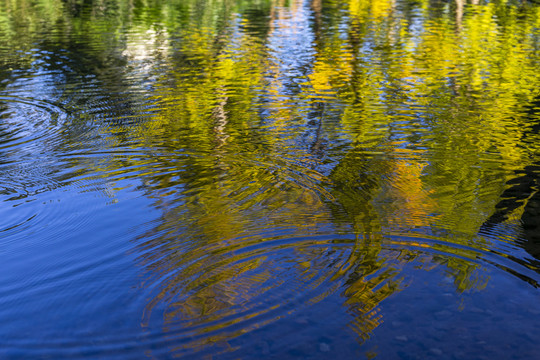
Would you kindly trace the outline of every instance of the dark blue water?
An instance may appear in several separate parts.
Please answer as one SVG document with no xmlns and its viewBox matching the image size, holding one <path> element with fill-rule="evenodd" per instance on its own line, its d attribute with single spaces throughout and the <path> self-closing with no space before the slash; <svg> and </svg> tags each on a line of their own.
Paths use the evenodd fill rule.
<svg viewBox="0 0 540 360">
<path fill-rule="evenodd" d="M 0 359 L 290 359 L 535 359 L 540 350 L 536 335 L 540 330 L 540 141 L 540 6 L 526 1 L 291 0 L 287 1 L 180 0 L 150 1 L 0 0 Z"/>
</svg>

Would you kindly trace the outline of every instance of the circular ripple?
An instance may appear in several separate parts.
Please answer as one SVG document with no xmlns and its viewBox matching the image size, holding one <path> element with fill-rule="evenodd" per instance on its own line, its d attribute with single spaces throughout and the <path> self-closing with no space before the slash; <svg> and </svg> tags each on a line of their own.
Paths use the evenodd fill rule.
<svg viewBox="0 0 540 360">
<path fill-rule="evenodd" d="M 331 297 L 341 297 L 357 320 L 349 325 L 367 336 L 378 324 L 377 313 L 380 302 L 407 286 L 407 269 L 416 264 L 420 270 L 428 271 L 437 266 L 445 266 L 455 279 L 459 291 L 484 287 L 489 278 L 486 274 L 495 268 L 514 275 L 536 286 L 538 277 L 536 273 L 495 250 L 481 237 L 474 242 L 452 243 L 439 238 L 414 234 L 390 234 L 374 239 L 358 239 L 353 236 L 322 235 L 316 236 L 295 236 L 284 229 L 284 234 L 265 237 L 261 235 L 204 244 L 186 244 L 185 240 L 175 243 L 154 239 L 146 242 L 140 260 L 147 272 L 145 299 L 150 299 L 146 304 L 143 325 L 151 329 L 158 329 L 165 323 L 169 333 L 179 341 L 186 341 L 178 349 L 179 354 L 189 355 L 202 349 L 201 344 L 234 338 L 311 308 Z"/>
<path fill-rule="evenodd" d="M 265 326 L 324 300 L 328 297 L 340 292 L 346 276 L 354 265 L 355 250 L 355 240 L 348 237 L 311 236 L 297 237 L 291 235 L 288 229 L 283 229 L 280 235 L 263 234 L 202 245 L 194 244 L 171 244 L 148 241 L 144 246 L 146 250 L 139 259 L 147 271 L 148 277 L 145 282 L 146 290 L 143 295 L 145 299 L 151 299 L 146 304 L 142 324 L 152 331 L 159 329 L 164 321 L 172 336 L 187 339 L 177 352 L 187 354 L 198 351 L 197 347 L 210 339 L 217 340 L 235 337 Z"/>
<path fill-rule="evenodd" d="M 59 185 L 55 174 L 57 170 L 50 166 L 51 158 L 62 138 L 62 133 L 68 115 L 62 108 L 52 103 L 36 99 L 10 96 L 0 96 L 0 199 L 5 207 L 17 207 L 29 197 L 57 188 Z M 25 223 L 37 215 L 33 213 L 7 223 L 3 230 L 11 229 Z"/>
<path fill-rule="evenodd" d="M 135 328 L 102 337 L 96 333 L 90 335 L 96 354 L 118 353 L 118 359 L 128 353 L 138 354 L 144 349 L 155 349 L 154 357 L 171 356 L 165 351 L 171 351 L 176 356 L 198 356 L 216 351 L 221 341 L 226 342 L 275 324 L 279 330 L 284 323 L 276 324 L 287 318 L 302 328 L 303 315 L 310 314 L 309 319 L 318 323 L 349 321 L 348 326 L 363 340 L 381 323 L 379 309 L 381 302 L 408 286 L 409 277 L 438 266 L 449 269 L 449 277 L 463 280 L 463 276 L 452 271 L 463 271 L 472 286 L 483 286 L 485 280 L 482 276 L 497 270 L 525 273 L 525 269 L 484 246 L 479 238 L 477 244 L 459 245 L 433 237 L 423 237 L 418 234 L 389 234 L 376 239 L 358 238 L 352 235 L 338 236 L 334 234 L 303 236 L 294 233 L 293 229 L 283 229 L 279 235 L 260 233 L 242 238 L 203 243 L 184 239 L 174 242 L 161 235 L 151 239 L 144 235 L 146 242 L 141 244 L 139 262 L 146 272 L 143 291 L 129 301 L 134 307 L 130 309 L 130 314 L 136 314 L 142 301 L 146 303 L 141 333 Z M 61 356 L 75 355 L 82 344 L 76 337 L 69 337 L 61 339 L 52 339 L 46 345 L 50 354 Z M 9 345 L 18 348 L 42 349 L 44 344 L 22 338 Z M 275 341 L 282 345 L 287 345 L 287 340 L 274 331 Z M 342 305 L 352 317 L 343 317 L 338 311 Z M 120 253 L 116 252 L 106 262 L 113 264 Z M 95 263 L 85 265 L 86 272 L 96 268 Z"/>
<path fill-rule="evenodd" d="M 8 96 L 0 96 L 0 151 L 5 152 L 7 157 L 16 152 L 18 157 L 25 153 L 28 154 L 43 153 L 51 150 L 58 141 L 64 124 L 68 115 L 64 109 L 57 105 L 46 101 L 27 98 Z"/>
</svg>

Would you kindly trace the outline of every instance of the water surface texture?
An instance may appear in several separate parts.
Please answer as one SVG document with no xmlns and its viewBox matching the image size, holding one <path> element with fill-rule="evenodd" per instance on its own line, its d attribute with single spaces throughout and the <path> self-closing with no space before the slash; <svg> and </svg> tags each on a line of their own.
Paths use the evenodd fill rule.
<svg viewBox="0 0 540 360">
<path fill-rule="evenodd" d="M 540 129 L 540 4 L 536 1 L 470 0 L 0 0 L 0 358 L 5 359 L 430 359 L 535 359 L 540 352 Z"/>
</svg>

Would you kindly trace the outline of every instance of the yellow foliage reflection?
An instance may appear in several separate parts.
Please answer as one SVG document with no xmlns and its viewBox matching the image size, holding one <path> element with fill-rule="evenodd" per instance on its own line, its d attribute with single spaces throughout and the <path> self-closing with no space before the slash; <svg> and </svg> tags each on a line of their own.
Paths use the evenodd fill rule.
<svg viewBox="0 0 540 360">
<path fill-rule="evenodd" d="M 200 160 L 181 162 L 199 183 L 183 193 L 181 204 L 164 207 L 164 227 L 169 233 L 145 243 L 142 249 L 160 249 L 154 254 L 145 251 L 151 271 L 168 280 L 147 308 L 149 318 L 156 305 L 166 303 L 165 322 L 217 322 L 208 332 L 227 329 L 231 324 L 223 319 L 238 313 L 237 322 L 260 318 L 257 327 L 279 319 L 270 315 L 285 304 L 285 299 L 256 311 L 248 307 L 270 291 L 303 291 L 328 281 L 347 281 L 342 294 L 355 319 L 350 326 L 363 342 L 384 317 L 378 310 L 382 301 L 403 288 L 400 267 L 388 263 L 403 264 L 421 259 L 426 271 L 436 264 L 449 268 L 458 291 L 484 288 L 488 279 L 479 274 L 474 252 L 420 241 L 389 241 L 404 247 L 398 257 L 384 250 L 387 230 L 401 235 L 413 230 L 436 236 L 446 230 L 459 235 L 444 238 L 450 243 L 482 248 L 487 242 L 475 233 L 502 191 L 505 180 L 496 181 L 498 162 L 526 165 L 529 160 L 524 150 L 515 146 L 525 134 L 518 103 L 533 100 L 539 80 L 533 56 L 535 14 L 524 22 L 510 10 L 504 24 L 496 21 L 497 4 L 455 6 L 441 15 L 426 2 L 420 2 L 421 24 L 394 1 L 351 0 L 344 5 L 326 1 L 310 3 L 300 0 L 289 3 L 277 2 L 269 8 L 267 33 L 257 38 L 245 30 L 248 18 L 231 18 L 220 36 L 212 29 L 194 29 L 184 38 L 187 60 L 177 64 L 155 84 L 161 100 L 176 105 L 165 109 L 146 132 L 156 134 L 189 128 L 189 137 L 180 142 L 200 154 Z M 294 241 L 278 247 L 281 237 L 256 235 L 265 228 L 281 228 L 288 240 L 319 233 L 326 227 L 342 233 L 353 232 L 357 240 L 341 256 L 336 272 L 325 273 L 317 261 L 324 261 L 331 247 L 325 239 L 321 248 Z M 162 260 L 161 256 L 179 235 L 190 248 Z M 243 334 L 241 330 L 216 336 L 210 341 L 219 341 Z M 332 149 L 333 139 L 348 140 L 346 148 Z M 288 262 L 285 278 L 280 278 L 279 263 Z M 447 258 L 431 255 L 432 249 L 451 254 Z M 323 301 L 326 295 L 315 294 L 312 301 Z M 345 7 L 348 17 L 339 15 Z"/>
<path fill-rule="evenodd" d="M 452 277 L 456 292 L 482 290 L 490 279 L 480 272 L 483 253 L 500 245 L 477 234 L 481 224 L 491 215 L 513 172 L 538 163 L 538 135 L 530 129 L 538 125 L 526 111 L 539 100 L 540 76 L 540 7 L 534 4 L 478 1 L 335 0 L 213 1 L 175 0 L 126 5 L 125 1 L 98 2 L 80 10 L 78 2 L 40 0 L 40 14 L 25 1 L 3 0 L 0 4 L 0 29 L 7 44 L 21 50 L 21 55 L 9 60 L 21 67 L 37 66 L 28 53 L 35 42 L 33 31 L 18 33 L 15 29 L 50 26 L 39 17 L 62 23 L 64 32 L 53 33 L 59 48 L 75 47 L 69 34 L 88 35 L 88 48 L 76 49 L 87 63 L 99 62 L 110 73 L 91 73 L 113 97 L 117 80 L 130 84 L 129 72 L 115 74 L 119 63 L 143 73 L 145 93 L 124 94 L 126 102 L 144 99 L 145 107 L 122 117 L 109 113 L 108 123 L 92 133 L 111 149 L 122 146 L 122 153 L 111 152 L 106 158 L 85 163 L 114 190 L 121 180 L 132 179 L 162 214 L 137 244 L 144 288 L 149 292 L 142 326 L 160 323 L 166 331 L 176 326 L 189 331 L 193 338 L 174 350 L 180 354 L 218 342 L 225 342 L 276 322 L 311 305 L 338 298 L 351 316 L 350 327 L 362 343 L 384 319 L 383 301 L 406 288 L 404 267 L 417 263 L 423 272 L 442 266 Z M 92 123 L 98 115 L 82 114 L 74 126 Z M 132 23 L 142 31 L 121 33 L 118 29 Z"/>
</svg>

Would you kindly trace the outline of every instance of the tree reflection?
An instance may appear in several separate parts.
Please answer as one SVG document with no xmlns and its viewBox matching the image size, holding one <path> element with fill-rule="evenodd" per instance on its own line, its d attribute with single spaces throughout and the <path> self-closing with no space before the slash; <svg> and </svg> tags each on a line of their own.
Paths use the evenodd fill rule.
<svg viewBox="0 0 540 360">
<path fill-rule="evenodd" d="M 174 33 L 179 45 L 170 56 L 170 71 L 159 75 L 153 89 L 154 102 L 163 104 L 153 121 L 144 123 L 138 135 L 147 146 L 175 156 L 153 156 L 153 171 L 143 175 L 145 192 L 164 213 L 158 225 L 142 239 L 140 263 L 147 270 L 146 286 L 156 289 L 144 315 L 147 326 L 160 314 L 166 326 L 190 328 L 209 324 L 189 346 L 197 347 L 243 334 L 247 329 L 227 330 L 231 323 L 260 318 L 258 327 L 275 320 L 272 305 L 278 308 L 287 303 L 280 295 L 314 289 L 309 300 L 320 299 L 318 284 L 338 283 L 355 319 L 351 326 L 363 340 L 381 322 L 376 310 L 384 299 L 402 288 L 399 266 L 388 264 L 414 262 L 423 249 L 445 250 L 447 257 L 428 255 L 425 261 L 446 266 L 454 277 L 457 291 L 483 288 L 488 279 L 477 279 L 478 264 L 465 259 L 477 257 L 473 250 L 452 247 L 452 243 L 474 247 L 490 246 L 489 240 L 476 237 L 476 231 L 496 202 L 506 179 L 500 179 L 500 162 L 528 166 L 531 160 L 518 144 L 524 136 L 524 120 L 519 101 L 531 98 L 538 83 L 534 60 L 527 56 L 535 47 L 534 15 L 521 21 L 516 13 L 496 22 L 497 4 L 487 4 L 472 11 L 458 7 L 460 31 L 455 33 L 455 14 L 446 12 L 445 3 L 399 6 L 394 2 L 349 1 L 351 2 L 277 3 L 266 9 L 268 25 L 253 24 L 240 12 L 224 12 L 218 21 L 199 9 Z M 401 234 L 413 231 L 443 238 L 449 246 L 410 243 L 395 260 L 385 249 L 386 234 Z M 331 233 L 354 234 L 354 240 L 338 251 L 328 238 L 316 246 L 306 235 Z M 122 166 L 137 166 L 137 159 L 125 159 Z M 339 265 L 334 273 L 326 270 L 333 260 Z M 344 6 L 349 16 L 344 20 L 340 13 Z M 259 301 L 268 306 L 252 308 Z M 420 22 L 414 10 L 424 14 Z M 108 172 L 121 164 L 113 162 Z M 269 289 L 279 291 L 271 298 Z"/>
<path fill-rule="evenodd" d="M 338 295 L 352 317 L 350 325 L 361 343 L 382 321 L 381 302 L 406 287 L 402 267 L 411 263 L 444 266 L 453 277 L 457 293 L 482 289 L 489 279 L 479 275 L 483 249 L 497 249 L 497 239 L 477 236 L 477 230 L 495 210 L 488 223 L 497 224 L 520 208 L 531 253 L 537 257 L 536 243 L 538 166 L 536 142 L 525 139 L 537 136 L 538 45 L 540 13 L 535 5 L 514 5 L 501 2 L 358 0 L 231 1 L 106 2 L 42 1 L 56 27 L 50 39 L 40 42 L 39 49 L 53 53 L 46 70 L 77 78 L 84 93 L 62 101 L 73 108 L 99 98 L 93 112 L 78 111 L 75 123 L 90 132 L 96 126 L 105 149 L 124 151 L 99 160 L 70 159 L 87 173 L 111 182 L 131 179 L 162 215 L 137 242 L 138 259 L 148 300 L 142 326 L 160 325 L 172 334 L 181 329 L 193 336 L 178 353 L 236 337 L 275 322 L 304 307 Z M 0 28 L 7 43 L 29 51 L 37 34 L 25 31 L 27 23 L 43 28 L 53 25 L 39 21 L 36 9 L 23 16 L 27 2 L 5 2 Z M 34 61 L 23 54 L 5 61 L 32 72 Z M 80 145 L 66 134 L 63 146 L 70 150 Z M 69 72 L 61 51 L 79 68 Z M 4 68 L 1 79 L 11 76 Z"/>
<path fill-rule="evenodd" d="M 283 229 L 288 239 L 332 229 L 339 233 L 353 232 L 357 240 L 343 256 L 337 271 L 328 277 L 337 283 L 343 279 L 344 295 L 356 318 L 353 327 L 362 340 L 380 323 L 375 311 L 381 301 L 402 288 L 399 268 L 388 266 L 389 256 L 384 250 L 386 232 L 423 231 L 455 243 L 474 247 L 490 246 L 487 240 L 476 237 L 476 231 L 503 185 L 488 157 L 491 152 L 504 161 L 527 158 L 513 146 L 522 136 L 517 99 L 530 96 L 538 80 L 524 51 L 528 44 L 504 58 L 501 50 L 521 42 L 522 36 L 509 41 L 505 31 L 516 31 L 517 18 L 501 25 L 492 20 L 495 7 L 490 5 L 463 15 L 461 32 L 455 34 L 452 16 L 425 8 L 427 16 L 420 30 L 412 27 L 414 12 L 400 12 L 393 3 L 350 2 L 345 34 L 336 3 L 313 3 L 314 22 L 300 12 L 307 11 L 307 5 L 297 1 L 288 9 L 282 6 L 269 15 L 268 35 L 255 38 L 243 31 L 243 19 L 229 22 L 214 48 L 216 34 L 194 31 L 173 75 L 173 87 L 168 73 L 160 81 L 160 96 L 176 106 L 167 108 L 152 131 L 170 148 L 171 129 L 190 136 L 179 139 L 178 148 L 190 149 L 200 156 L 180 160 L 174 166 L 164 163 L 158 167 L 180 169 L 180 176 L 162 176 L 147 193 L 151 196 L 162 189 L 176 188 L 181 198 L 170 204 L 161 199 L 155 204 L 164 210 L 164 218 L 141 248 L 152 279 L 160 291 L 148 305 L 147 321 L 160 305 L 167 323 L 183 322 L 185 326 L 228 318 L 259 298 L 265 290 L 283 286 L 272 265 L 290 258 L 294 266 L 287 269 L 287 278 L 301 279 L 304 273 L 312 280 L 315 260 L 326 254 L 294 242 L 285 249 L 293 255 L 270 255 L 274 237 L 260 234 L 258 224 Z M 402 251 L 398 263 L 416 261 L 420 245 L 444 251 L 457 256 L 429 256 L 425 261 L 446 266 L 454 276 L 457 291 L 483 288 L 488 279 L 477 277 L 478 264 L 465 260 L 477 256 L 465 250 L 446 246 L 410 243 L 414 249 Z M 313 42 L 302 51 L 306 57 L 288 57 L 280 55 L 295 43 L 294 35 Z M 513 70 L 518 63 L 531 82 L 520 83 Z M 313 31 L 313 35 L 303 34 L 297 29 Z M 217 340 L 213 337 L 202 340 L 204 344 Z M 492 48 L 478 45 L 487 40 Z M 262 316 L 258 311 L 245 316 Z M 252 247 L 267 250 L 249 252 Z M 504 142 L 499 136 L 505 130 Z"/>
<path fill-rule="evenodd" d="M 496 226 L 512 218 L 520 218 L 523 229 L 524 242 L 523 246 L 525 250 L 538 260 L 540 260 L 540 238 L 538 235 L 538 226 L 540 223 L 540 202 L 538 190 L 538 186 L 540 170 L 540 163 L 536 161 L 529 165 L 515 171 L 515 176 L 506 183 L 507 187 L 501 194 L 501 200 L 496 204 L 494 213 L 482 224 L 481 231 L 489 234 L 494 231 Z M 521 143 L 526 146 L 528 143 L 537 141 L 538 137 L 539 122 L 540 118 L 537 113 L 540 103 L 536 98 L 527 109 L 525 116 L 529 121 L 529 125 L 523 134 L 524 138 Z M 539 261 L 535 261 L 536 266 Z"/>
</svg>

